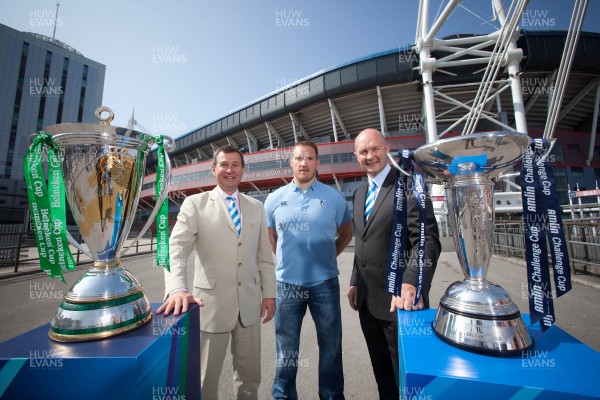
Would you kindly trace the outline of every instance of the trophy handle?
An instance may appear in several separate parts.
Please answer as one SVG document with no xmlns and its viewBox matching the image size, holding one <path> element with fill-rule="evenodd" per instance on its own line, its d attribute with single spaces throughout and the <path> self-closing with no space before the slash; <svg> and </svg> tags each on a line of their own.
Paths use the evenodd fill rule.
<svg viewBox="0 0 600 400">
<path fill-rule="evenodd" d="M 165 153 L 165 176 L 159 197 L 147 221 L 134 241 L 122 250 L 120 256 L 124 255 L 131 247 L 139 241 L 153 223 L 155 218 L 158 213 L 163 202 L 168 194 L 171 178 L 171 166 L 170 159 L 167 152 L 175 148 L 174 140 L 170 136 L 163 135 L 164 140 L 166 141 L 165 150 L 167 150 Z"/>
<path fill-rule="evenodd" d="M 94 260 L 94 258 L 89 250 L 90 249 L 86 249 L 76 240 L 73 237 L 67 230 L 66 233 L 68 242 L 74 246 L 80 251 L 89 257 L 93 260 Z"/>
<path fill-rule="evenodd" d="M 554 146 L 556 143 L 556 139 L 552 138 L 554 139 L 548 139 L 549 144 L 550 144 L 548 148 L 544 154 L 536 161 L 536 165 L 541 166 L 544 161 L 549 157 L 552 151 Z M 520 175 L 520 172 L 506 172 L 501 174 L 495 179 L 500 180 L 515 177 Z"/>
<path fill-rule="evenodd" d="M 409 177 L 413 176 L 412 175 L 404 170 L 396 161 L 388 151 L 388 153 L 387 155 L 390 162 L 394 167 L 405 175 Z"/>
<path fill-rule="evenodd" d="M 542 164 L 551 153 L 556 142 L 556 139 L 552 138 L 553 139 L 547 139 L 550 145 L 546 151 L 536 162 L 538 166 L 541 166 Z"/>
<path fill-rule="evenodd" d="M 497 178 L 493 179 L 498 181 L 500 180 L 507 179 L 515 177 L 520 176 L 520 172 L 508 172 L 500 174 Z"/>
</svg>

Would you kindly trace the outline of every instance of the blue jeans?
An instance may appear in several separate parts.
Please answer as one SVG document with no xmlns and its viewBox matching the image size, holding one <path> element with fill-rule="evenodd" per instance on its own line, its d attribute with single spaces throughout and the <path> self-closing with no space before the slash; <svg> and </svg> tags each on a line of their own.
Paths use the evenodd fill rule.
<svg viewBox="0 0 600 400">
<path fill-rule="evenodd" d="M 344 399 L 343 391 L 344 387 L 342 356 L 342 336 L 339 282 L 337 276 L 315 286 L 309 287 L 281 282 L 277 281 L 277 291 L 275 321 L 277 361 L 275 378 L 272 387 L 272 396 L 276 399 L 297 399 L 296 380 L 298 366 L 306 366 L 306 360 L 300 357 L 299 346 L 302 322 L 308 305 L 316 328 L 319 351 L 319 399 Z"/>
</svg>

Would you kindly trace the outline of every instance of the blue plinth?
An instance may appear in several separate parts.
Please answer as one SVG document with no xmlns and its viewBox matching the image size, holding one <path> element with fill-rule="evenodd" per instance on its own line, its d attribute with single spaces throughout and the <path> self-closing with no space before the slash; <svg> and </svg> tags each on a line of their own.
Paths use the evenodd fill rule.
<svg viewBox="0 0 600 400">
<path fill-rule="evenodd" d="M 432 399 L 436 400 L 469 398 L 490 400 L 495 399 L 547 399 L 600 399 L 600 385 L 598 375 L 600 364 L 600 354 L 554 325 L 542 335 L 539 324 L 529 327 L 529 314 L 522 317 L 535 341 L 533 350 L 526 351 L 516 357 L 508 358 L 488 356 L 462 350 L 445 343 L 436 336 L 431 325 L 437 310 L 430 309 L 414 312 L 398 311 L 400 382 L 402 400 Z"/>
<path fill-rule="evenodd" d="M 0 398 L 5 399 L 184 399 L 200 399 L 199 307 L 195 304 L 191 305 L 189 312 L 179 317 L 155 315 L 159 304 L 152 304 L 153 319 L 144 326 L 126 333 L 102 340 L 78 343 L 57 343 L 48 338 L 49 323 L 0 344 Z"/>
</svg>

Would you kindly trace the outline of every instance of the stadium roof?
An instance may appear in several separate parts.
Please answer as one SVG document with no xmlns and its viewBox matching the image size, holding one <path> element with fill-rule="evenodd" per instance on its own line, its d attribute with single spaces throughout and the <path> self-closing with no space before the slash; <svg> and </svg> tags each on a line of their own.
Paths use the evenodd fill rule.
<svg viewBox="0 0 600 400">
<path fill-rule="evenodd" d="M 176 149 L 171 155 L 174 165 L 179 166 L 210 158 L 215 148 L 225 144 L 233 144 L 246 153 L 292 145 L 296 140 L 307 139 L 319 142 L 353 139 L 365 127 L 374 127 L 386 131 L 390 136 L 424 134 L 421 77 L 418 70 L 419 57 L 410 47 L 380 53 L 311 75 L 194 130 L 176 139 Z M 553 76 L 559 66 L 567 34 L 563 31 L 522 31 L 517 46 L 522 49 L 521 74 L 527 122 L 529 131 L 544 130 L 549 99 L 553 92 Z M 600 79 L 600 33 L 581 33 L 557 126 L 558 131 L 590 132 L 596 92 Z M 480 65 L 462 65 L 435 72 L 434 81 L 441 89 L 435 99 L 438 131 L 441 132 L 465 114 L 465 109 L 449 98 L 466 104 L 475 97 L 484 68 Z M 510 126 L 514 126 L 512 97 L 508 89 L 498 96 L 498 101 L 488 103 L 486 110 Z M 500 129 L 492 122 L 483 119 L 477 126 L 478 131 Z M 156 164 L 156 153 L 148 158 L 148 167 Z M 447 54 L 433 50 L 432 57 L 439 58 Z M 508 78 L 505 71 L 499 78 Z"/>
</svg>

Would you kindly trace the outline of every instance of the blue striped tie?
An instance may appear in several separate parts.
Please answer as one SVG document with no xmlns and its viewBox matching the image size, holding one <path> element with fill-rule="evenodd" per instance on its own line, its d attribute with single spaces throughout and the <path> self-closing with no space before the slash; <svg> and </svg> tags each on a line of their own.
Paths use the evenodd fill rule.
<svg viewBox="0 0 600 400">
<path fill-rule="evenodd" d="M 365 206 L 365 222 L 367 221 L 370 213 L 371 213 L 376 197 L 377 185 L 375 181 L 371 180 L 369 185 L 369 189 L 367 194 Z"/>
<path fill-rule="evenodd" d="M 230 204 L 228 210 L 236 229 L 237 229 L 238 235 L 242 234 L 241 233 L 241 222 L 240 215 L 237 208 L 235 203 L 235 199 L 231 196 L 228 196 L 226 199 L 230 201 Z"/>
</svg>

